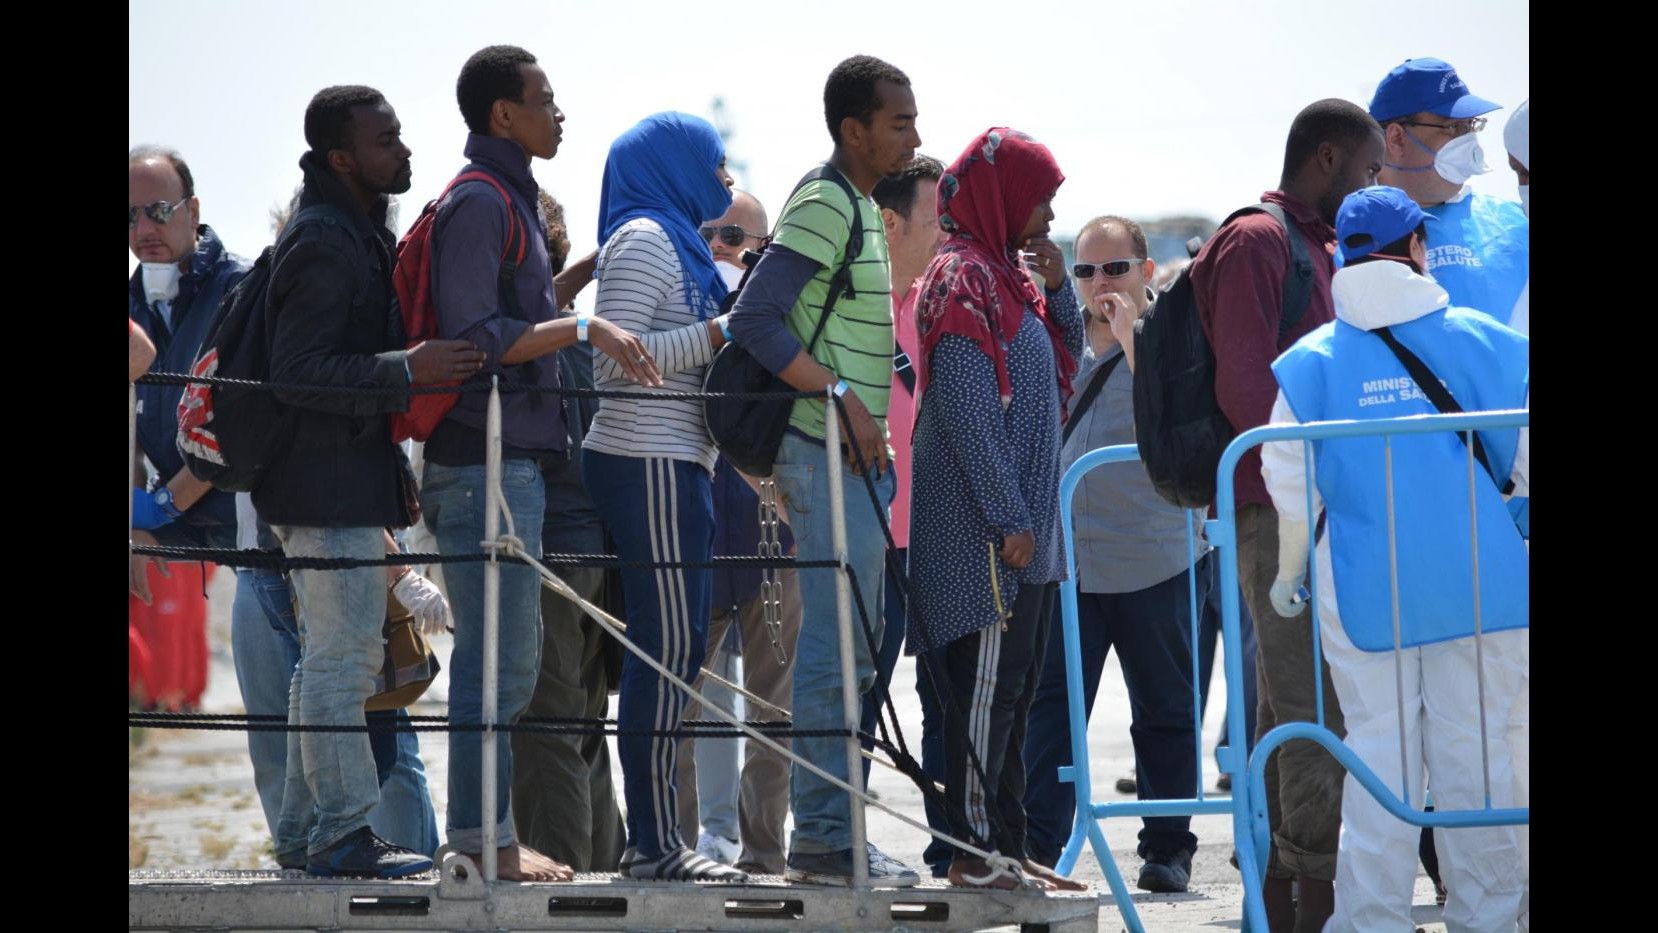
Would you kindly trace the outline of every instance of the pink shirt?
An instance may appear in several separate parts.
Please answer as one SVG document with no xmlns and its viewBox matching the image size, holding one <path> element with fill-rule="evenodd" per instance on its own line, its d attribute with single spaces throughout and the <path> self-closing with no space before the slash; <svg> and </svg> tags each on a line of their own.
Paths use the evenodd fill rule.
<svg viewBox="0 0 1658 933">
<path fill-rule="evenodd" d="M 911 475 L 911 441 L 915 418 L 915 400 L 895 371 L 886 419 L 896 475 L 896 493 L 891 505 L 890 523 L 895 543 L 900 548 L 907 548 L 909 542 Z M 918 293 L 916 280 L 902 300 L 894 303 L 894 333 L 899 348 L 914 361 L 919 348 L 914 309 Z"/>
</svg>

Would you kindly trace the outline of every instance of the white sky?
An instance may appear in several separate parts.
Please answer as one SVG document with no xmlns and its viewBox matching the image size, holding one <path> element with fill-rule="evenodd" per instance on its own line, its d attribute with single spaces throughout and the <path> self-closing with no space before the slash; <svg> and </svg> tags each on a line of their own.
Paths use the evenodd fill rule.
<svg viewBox="0 0 1658 933">
<path fill-rule="evenodd" d="M 733 129 L 728 155 L 749 165 L 739 181 L 775 215 L 794 181 L 831 150 L 822 112 L 822 83 L 833 65 L 850 54 L 873 53 L 907 72 L 917 96 L 922 151 L 949 163 L 982 128 L 1009 124 L 1049 145 L 1068 177 L 1055 202 L 1055 233 L 1070 234 L 1097 213 L 1116 213 L 1143 219 L 1193 212 L 1216 220 L 1277 184 L 1288 125 L 1303 105 L 1331 95 L 1367 105 L 1379 79 L 1407 57 L 1435 56 L 1453 63 L 1473 93 L 1504 105 L 1481 138 L 1494 171 L 1472 182 L 1481 192 L 1517 197 L 1500 136 L 1508 112 L 1529 94 L 1529 6 L 1516 0 L 1406 0 L 1390 3 L 1295 0 L 1116 2 L 765 2 L 716 6 L 657 0 L 471 0 L 465 4 L 432 0 L 129 0 L 129 146 L 151 141 L 179 148 L 194 172 L 203 215 L 233 251 L 252 257 L 270 241 L 269 214 L 298 185 L 304 105 L 329 84 L 365 83 L 382 90 L 397 111 L 413 154 L 414 178 L 399 219 L 405 228 L 461 165 L 465 131 L 453 93 L 458 70 L 471 53 L 491 43 L 519 44 L 540 58 L 567 119 L 558 158 L 534 163 L 535 175 L 566 207 L 576 255 L 595 247 L 599 180 L 610 140 L 647 113 L 674 108 L 710 118 L 712 98 L 723 95 Z"/>
</svg>

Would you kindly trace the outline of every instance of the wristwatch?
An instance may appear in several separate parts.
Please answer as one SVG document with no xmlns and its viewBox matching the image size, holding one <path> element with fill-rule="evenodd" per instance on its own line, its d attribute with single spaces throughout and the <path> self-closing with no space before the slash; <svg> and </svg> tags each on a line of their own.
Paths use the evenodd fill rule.
<svg viewBox="0 0 1658 933">
<path fill-rule="evenodd" d="M 589 339 L 588 334 L 588 327 L 593 315 L 592 310 L 585 310 L 583 311 L 578 311 L 575 316 L 577 324 L 576 331 L 577 341 L 581 343 L 587 343 Z"/>
<path fill-rule="evenodd" d="M 182 512 L 175 507 L 173 495 L 167 485 L 161 485 L 151 494 L 153 500 L 160 510 L 171 519 L 181 518 Z"/>
</svg>

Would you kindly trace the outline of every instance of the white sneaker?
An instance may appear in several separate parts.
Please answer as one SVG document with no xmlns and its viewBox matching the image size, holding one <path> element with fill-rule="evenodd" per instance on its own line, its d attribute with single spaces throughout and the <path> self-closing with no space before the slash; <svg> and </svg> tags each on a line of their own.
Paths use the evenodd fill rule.
<svg viewBox="0 0 1658 933">
<path fill-rule="evenodd" d="M 695 849 L 696 853 L 724 865 L 734 865 L 741 854 L 741 848 L 738 842 L 715 834 L 704 832 L 700 834 Z"/>
</svg>

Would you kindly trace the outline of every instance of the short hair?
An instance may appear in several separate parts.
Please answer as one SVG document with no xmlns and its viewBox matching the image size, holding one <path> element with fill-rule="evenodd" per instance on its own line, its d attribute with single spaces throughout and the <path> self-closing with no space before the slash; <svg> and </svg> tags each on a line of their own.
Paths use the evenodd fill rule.
<svg viewBox="0 0 1658 933">
<path fill-rule="evenodd" d="M 313 153 L 323 155 L 330 151 L 350 148 L 354 138 L 355 126 L 352 109 L 359 106 L 377 106 L 386 102 L 384 95 L 374 88 L 358 85 L 329 86 L 316 93 L 306 108 L 304 119 L 304 132 L 307 143 Z"/>
<path fill-rule="evenodd" d="M 195 195 L 193 176 L 186 162 L 178 151 L 168 147 L 146 144 L 129 149 L 129 165 L 154 160 L 167 161 L 178 175 L 182 185 L 183 196 L 187 198 Z"/>
<path fill-rule="evenodd" d="M 1127 218 L 1115 215 L 1102 215 L 1087 222 L 1078 233 L 1076 242 L 1080 242 L 1083 236 L 1090 232 L 1103 230 L 1112 225 L 1121 227 L 1130 237 L 1133 251 L 1136 257 L 1142 259 L 1149 259 L 1148 241 L 1141 224 Z"/>
<path fill-rule="evenodd" d="M 1373 261 L 1384 260 L 1388 257 L 1407 260 L 1411 268 L 1419 274 L 1424 272 L 1410 256 L 1410 244 L 1415 237 L 1427 237 L 1426 221 L 1418 223 L 1414 230 L 1402 237 L 1386 245 L 1357 258 L 1345 262 L 1344 266 L 1354 266 Z M 1343 245 L 1358 248 L 1368 245 L 1372 239 L 1368 234 L 1357 234 L 1344 239 Z"/>
<path fill-rule="evenodd" d="M 563 272 L 571 247 L 563 206 L 546 189 L 538 189 L 538 201 L 547 231 L 546 239 L 553 275 Z"/>
<path fill-rule="evenodd" d="M 831 72 L 825 84 L 824 95 L 825 117 L 834 144 L 841 144 L 840 124 L 846 117 L 853 117 L 867 127 L 871 124 L 874 113 L 882 108 L 883 104 L 878 88 L 878 82 L 886 81 L 906 87 L 910 85 L 908 77 L 896 67 L 880 59 L 865 55 L 855 55 L 840 62 Z"/>
<path fill-rule="evenodd" d="M 1349 148 L 1371 134 L 1380 132 L 1380 125 L 1361 106 L 1339 98 L 1327 98 L 1308 105 L 1294 119 L 1287 138 L 1281 179 L 1286 182 L 1293 178 L 1316 153 L 1319 145 L 1326 142 Z"/>
<path fill-rule="evenodd" d="M 908 221 L 914 206 L 919 182 L 923 180 L 938 181 L 946 168 L 940 160 L 918 153 L 899 173 L 879 179 L 872 193 L 879 207 L 892 210 Z"/>
<path fill-rule="evenodd" d="M 524 91 L 524 82 L 521 65 L 538 63 L 536 57 L 525 49 L 510 45 L 493 45 L 475 52 L 463 65 L 456 86 L 457 99 L 464 120 L 471 133 L 488 134 L 490 127 L 490 111 L 495 101 L 505 99 L 521 102 Z"/>
</svg>

